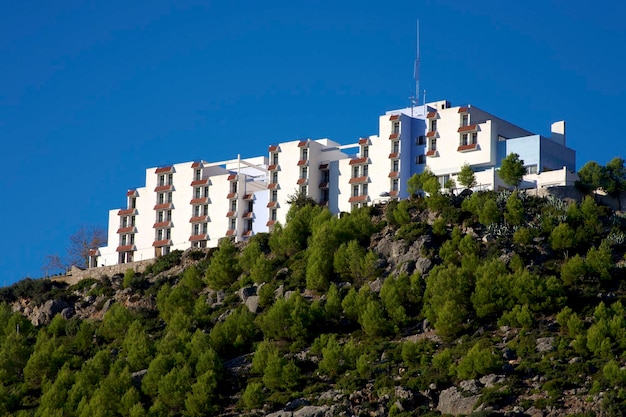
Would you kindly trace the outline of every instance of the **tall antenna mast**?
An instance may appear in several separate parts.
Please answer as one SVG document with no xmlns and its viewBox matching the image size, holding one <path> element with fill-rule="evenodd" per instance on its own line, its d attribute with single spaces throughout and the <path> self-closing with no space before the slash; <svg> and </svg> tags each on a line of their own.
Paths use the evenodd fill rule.
<svg viewBox="0 0 626 417">
<path fill-rule="evenodd" d="M 413 108 L 419 105 L 419 77 L 420 57 L 419 20 L 418 18 L 417 22 L 416 33 L 416 57 L 414 63 L 414 75 L 415 89 L 411 98 L 411 102 L 412 116 L 413 114 Z"/>
</svg>

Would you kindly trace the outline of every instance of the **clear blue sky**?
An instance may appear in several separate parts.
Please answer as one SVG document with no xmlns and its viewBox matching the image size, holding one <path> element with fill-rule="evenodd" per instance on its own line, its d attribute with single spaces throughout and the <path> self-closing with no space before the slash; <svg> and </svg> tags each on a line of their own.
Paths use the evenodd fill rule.
<svg viewBox="0 0 626 417">
<path fill-rule="evenodd" d="M 539 134 L 548 135 L 551 121 L 567 120 L 568 145 L 576 149 L 578 168 L 591 159 L 603 164 L 615 156 L 626 157 L 623 125 L 625 106 L 626 6 L 616 1 L 429 1 L 425 0 L 367 1 L 167 1 L 86 1 L 38 2 L 28 0 L 0 2 L 0 187 L 4 237 L 0 244 L 0 286 L 28 277 L 39 277 L 45 254 L 63 253 L 70 235 L 83 225 L 107 226 L 107 210 L 124 206 L 126 189 L 144 185 L 145 168 L 199 159 L 211 160 L 265 154 L 271 142 L 324 137 L 346 143 L 364 135 L 377 134 L 377 116 L 389 109 L 406 107 L 412 86 L 416 18 L 421 24 L 421 87 L 427 90 L 427 100 L 448 99 L 455 105 L 470 103 Z"/>
</svg>

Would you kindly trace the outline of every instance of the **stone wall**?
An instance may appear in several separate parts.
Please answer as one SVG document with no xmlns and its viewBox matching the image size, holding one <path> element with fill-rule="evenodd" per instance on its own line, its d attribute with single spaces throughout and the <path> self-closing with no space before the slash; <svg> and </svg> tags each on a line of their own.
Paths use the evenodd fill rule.
<svg viewBox="0 0 626 417">
<path fill-rule="evenodd" d="M 124 274 L 128 269 L 132 269 L 138 273 L 143 273 L 148 265 L 153 264 L 154 258 L 149 260 L 145 260 L 128 263 L 84 269 L 76 268 L 74 265 L 69 272 L 64 276 L 57 276 L 50 279 L 54 281 L 65 282 L 70 285 L 73 285 L 85 278 L 100 278 L 104 276 L 110 277 L 116 274 Z"/>
</svg>

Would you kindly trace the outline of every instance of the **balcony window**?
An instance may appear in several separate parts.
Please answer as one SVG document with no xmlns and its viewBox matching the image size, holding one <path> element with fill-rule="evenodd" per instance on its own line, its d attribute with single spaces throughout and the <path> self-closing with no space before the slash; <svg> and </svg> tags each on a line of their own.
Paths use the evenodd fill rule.
<svg viewBox="0 0 626 417">
<path fill-rule="evenodd" d="M 301 167 L 301 171 L 300 176 L 301 179 L 306 179 L 308 176 L 308 168 L 306 167 Z"/>
<path fill-rule="evenodd" d="M 129 203 L 130 208 L 136 208 L 136 198 L 134 197 L 133 196 L 130 200 L 130 205 Z"/>
<path fill-rule="evenodd" d="M 122 218 L 122 228 L 126 228 L 128 225 L 128 218 L 129 217 L 125 216 L 123 217 Z"/>
<path fill-rule="evenodd" d="M 468 114 L 464 114 L 462 115 L 461 126 L 463 126 L 464 127 L 469 125 L 469 116 Z"/>
<path fill-rule="evenodd" d="M 435 151 L 437 148 L 437 142 L 436 138 L 431 138 L 430 141 L 428 150 L 431 151 Z"/>
<path fill-rule="evenodd" d="M 193 227 L 193 233 L 191 234 L 195 235 L 198 235 L 200 231 L 200 225 L 198 224 L 194 224 Z"/>
<path fill-rule="evenodd" d="M 195 190 L 195 194 L 194 194 L 196 199 L 197 199 L 201 197 L 201 189 L 200 187 L 196 187 Z"/>
<path fill-rule="evenodd" d="M 368 176 L 368 165 L 363 165 L 362 168 L 362 176 Z"/>
<path fill-rule="evenodd" d="M 303 195 L 307 195 L 307 187 L 308 186 L 304 185 L 300 187 L 300 193 Z"/>
<path fill-rule="evenodd" d="M 308 150 L 307 148 L 303 148 L 301 152 L 301 159 L 303 160 L 307 160 L 308 158 Z"/>
<path fill-rule="evenodd" d="M 368 184 L 363 184 L 362 187 L 362 195 L 367 195 L 368 193 Z"/>
<path fill-rule="evenodd" d="M 277 182 L 278 184 L 278 171 L 277 173 L 276 171 L 272 173 L 272 180 L 271 182 L 276 184 Z"/>
<path fill-rule="evenodd" d="M 416 144 L 417 146 L 421 146 L 426 144 L 426 139 L 424 135 L 421 135 L 416 138 Z"/>
<path fill-rule="evenodd" d="M 272 221 L 276 221 L 277 219 L 277 211 L 276 209 L 272 209 L 270 214 L 270 218 Z"/>
<path fill-rule="evenodd" d="M 158 202 L 159 204 L 163 204 L 164 202 L 164 193 L 158 193 Z"/>
<path fill-rule="evenodd" d="M 353 169 L 353 173 L 352 178 L 357 178 L 359 175 L 359 168 L 358 166 L 354 166 Z"/>
<path fill-rule="evenodd" d="M 434 131 L 433 132 L 437 130 L 437 121 L 438 120 L 434 119 L 430 121 L 430 131 Z"/>
<path fill-rule="evenodd" d="M 391 171 L 394 172 L 398 172 L 399 170 L 399 160 L 396 159 L 392 161 L 392 166 Z"/>
<path fill-rule="evenodd" d="M 169 185 L 173 185 L 173 174 L 170 173 L 168 176 L 168 180 L 167 184 Z"/>
<path fill-rule="evenodd" d="M 278 154 L 279 153 L 276 152 L 272 153 L 272 163 L 273 165 L 277 165 L 278 163 Z"/>
<path fill-rule="evenodd" d="M 194 208 L 194 217 L 199 217 L 200 215 L 200 207 L 199 205 L 195 205 Z"/>
<path fill-rule="evenodd" d="M 202 223 L 202 234 L 207 234 L 208 230 L 208 224 L 206 223 Z"/>
<path fill-rule="evenodd" d="M 158 214 L 158 222 L 161 223 L 164 221 L 164 211 L 159 211 Z"/>
<path fill-rule="evenodd" d="M 159 186 L 164 186 L 165 184 L 165 176 L 166 175 L 162 174 L 160 175 L 159 176 Z"/>
<path fill-rule="evenodd" d="M 234 180 L 231 184 L 231 193 L 236 193 L 237 191 L 237 182 L 234 182 Z"/>
<path fill-rule="evenodd" d="M 237 210 L 237 200 L 232 200 L 231 205 L 231 211 L 233 211 L 233 212 Z"/>
<path fill-rule="evenodd" d="M 327 183 L 330 182 L 330 177 L 329 170 L 325 170 L 324 172 L 323 170 L 322 181 L 323 182 Z"/>
<path fill-rule="evenodd" d="M 398 191 L 399 182 L 397 178 L 393 179 L 392 178 L 391 189 L 393 191 Z"/>
<path fill-rule="evenodd" d="M 235 230 L 236 228 L 236 219 L 234 218 L 232 219 L 231 219 L 230 223 L 229 230 Z"/>
<path fill-rule="evenodd" d="M 169 228 L 165 229 L 166 233 L 165 232 L 166 238 L 167 240 L 171 239 L 171 228 Z"/>
<path fill-rule="evenodd" d="M 418 165 L 422 165 L 426 163 L 425 159 L 425 155 L 421 154 L 416 157 L 416 164 Z"/>
<path fill-rule="evenodd" d="M 134 227 L 135 226 L 135 222 L 136 220 L 135 216 L 131 216 L 131 219 L 130 226 Z"/>
<path fill-rule="evenodd" d="M 271 194 L 271 202 L 277 202 L 277 190 L 273 190 Z"/>
<path fill-rule="evenodd" d="M 399 121 L 395 121 L 393 122 L 392 123 L 392 134 L 399 134 L 400 128 L 400 123 Z"/>
<path fill-rule="evenodd" d="M 167 203 L 172 203 L 172 192 L 168 192 L 167 195 Z"/>
<path fill-rule="evenodd" d="M 200 169 L 196 169 L 195 172 L 195 180 L 198 181 L 201 179 L 201 171 Z"/>
<path fill-rule="evenodd" d="M 358 196 L 359 194 L 359 189 L 358 185 L 354 185 L 356 186 L 353 186 L 353 196 Z"/>
<path fill-rule="evenodd" d="M 167 210 L 167 221 L 171 221 L 172 219 L 172 210 Z"/>
<path fill-rule="evenodd" d="M 362 156 L 367 158 L 368 156 L 369 158 L 369 146 L 363 146 L 362 149 Z"/>
<path fill-rule="evenodd" d="M 208 215 L 208 205 L 204 205 L 203 208 L 203 215 L 206 216 Z"/>
<path fill-rule="evenodd" d="M 392 149 L 392 153 L 398 153 L 399 151 L 399 141 L 393 141 Z"/>
</svg>

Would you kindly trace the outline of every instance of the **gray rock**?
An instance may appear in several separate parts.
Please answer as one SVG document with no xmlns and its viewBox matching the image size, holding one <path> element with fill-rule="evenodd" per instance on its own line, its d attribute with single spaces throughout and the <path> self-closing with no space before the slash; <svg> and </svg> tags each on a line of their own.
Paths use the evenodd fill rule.
<svg viewBox="0 0 626 417">
<path fill-rule="evenodd" d="M 288 403 L 287 404 L 284 409 L 286 411 L 293 411 L 301 407 L 307 406 L 311 404 L 308 400 L 301 398 L 292 401 Z"/>
<path fill-rule="evenodd" d="M 254 295 L 249 297 L 245 300 L 245 304 L 249 311 L 253 313 L 257 313 L 259 306 L 259 296 Z"/>
<path fill-rule="evenodd" d="M 292 413 L 293 417 L 325 417 L 326 412 L 329 410 L 329 406 L 306 406 Z"/>
<path fill-rule="evenodd" d="M 466 380 L 460 382 L 460 386 L 462 390 L 468 393 L 474 394 L 478 394 L 480 392 L 481 388 L 481 384 L 479 384 L 477 380 Z"/>
<path fill-rule="evenodd" d="M 47 315 L 50 319 L 51 318 L 58 313 L 59 313 L 65 308 L 69 307 L 68 303 L 62 300 L 48 300 L 40 307 L 40 311 Z"/>
<path fill-rule="evenodd" d="M 294 412 L 281 410 L 273 413 L 271 413 L 266 415 L 266 417 L 292 417 Z"/>
<path fill-rule="evenodd" d="M 536 342 L 536 350 L 539 352 L 545 352 L 552 351 L 554 347 L 553 348 L 553 344 L 555 339 L 554 337 L 546 337 L 542 338 L 538 338 Z"/>
<path fill-rule="evenodd" d="M 60 313 L 63 318 L 67 320 L 73 317 L 75 314 L 74 308 L 70 307 L 66 307 Z"/>
<path fill-rule="evenodd" d="M 484 376 L 479 379 L 479 382 L 486 387 L 489 388 L 493 387 L 495 385 L 504 381 L 505 377 L 504 375 L 500 375 L 491 374 Z"/>
<path fill-rule="evenodd" d="M 452 387 L 441 392 L 439 398 L 439 402 L 436 409 L 443 414 L 455 415 L 466 415 L 471 414 L 479 400 L 480 395 L 464 396 L 456 387 Z"/>
<path fill-rule="evenodd" d="M 278 298 L 283 297 L 284 295 L 284 286 L 282 283 L 274 292 L 275 297 Z"/>
<path fill-rule="evenodd" d="M 256 287 L 252 286 L 247 286 L 249 287 L 244 287 L 240 289 L 239 288 L 238 294 L 241 300 L 244 302 L 250 297 L 256 295 L 257 291 Z"/>
<path fill-rule="evenodd" d="M 108 299 L 104 304 L 101 311 L 102 311 L 103 314 L 107 312 L 110 308 L 114 301 L 113 299 Z"/>
<path fill-rule="evenodd" d="M 413 397 L 413 392 L 406 388 L 400 386 L 396 386 L 394 389 L 394 397 L 400 400 L 411 400 Z"/>
<path fill-rule="evenodd" d="M 369 283 L 370 291 L 372 291 L 374 293 L 379 293 L 382 287 L 383 283 L 383 279 L 380 277 L 375 280 Z"/>
</svg>

